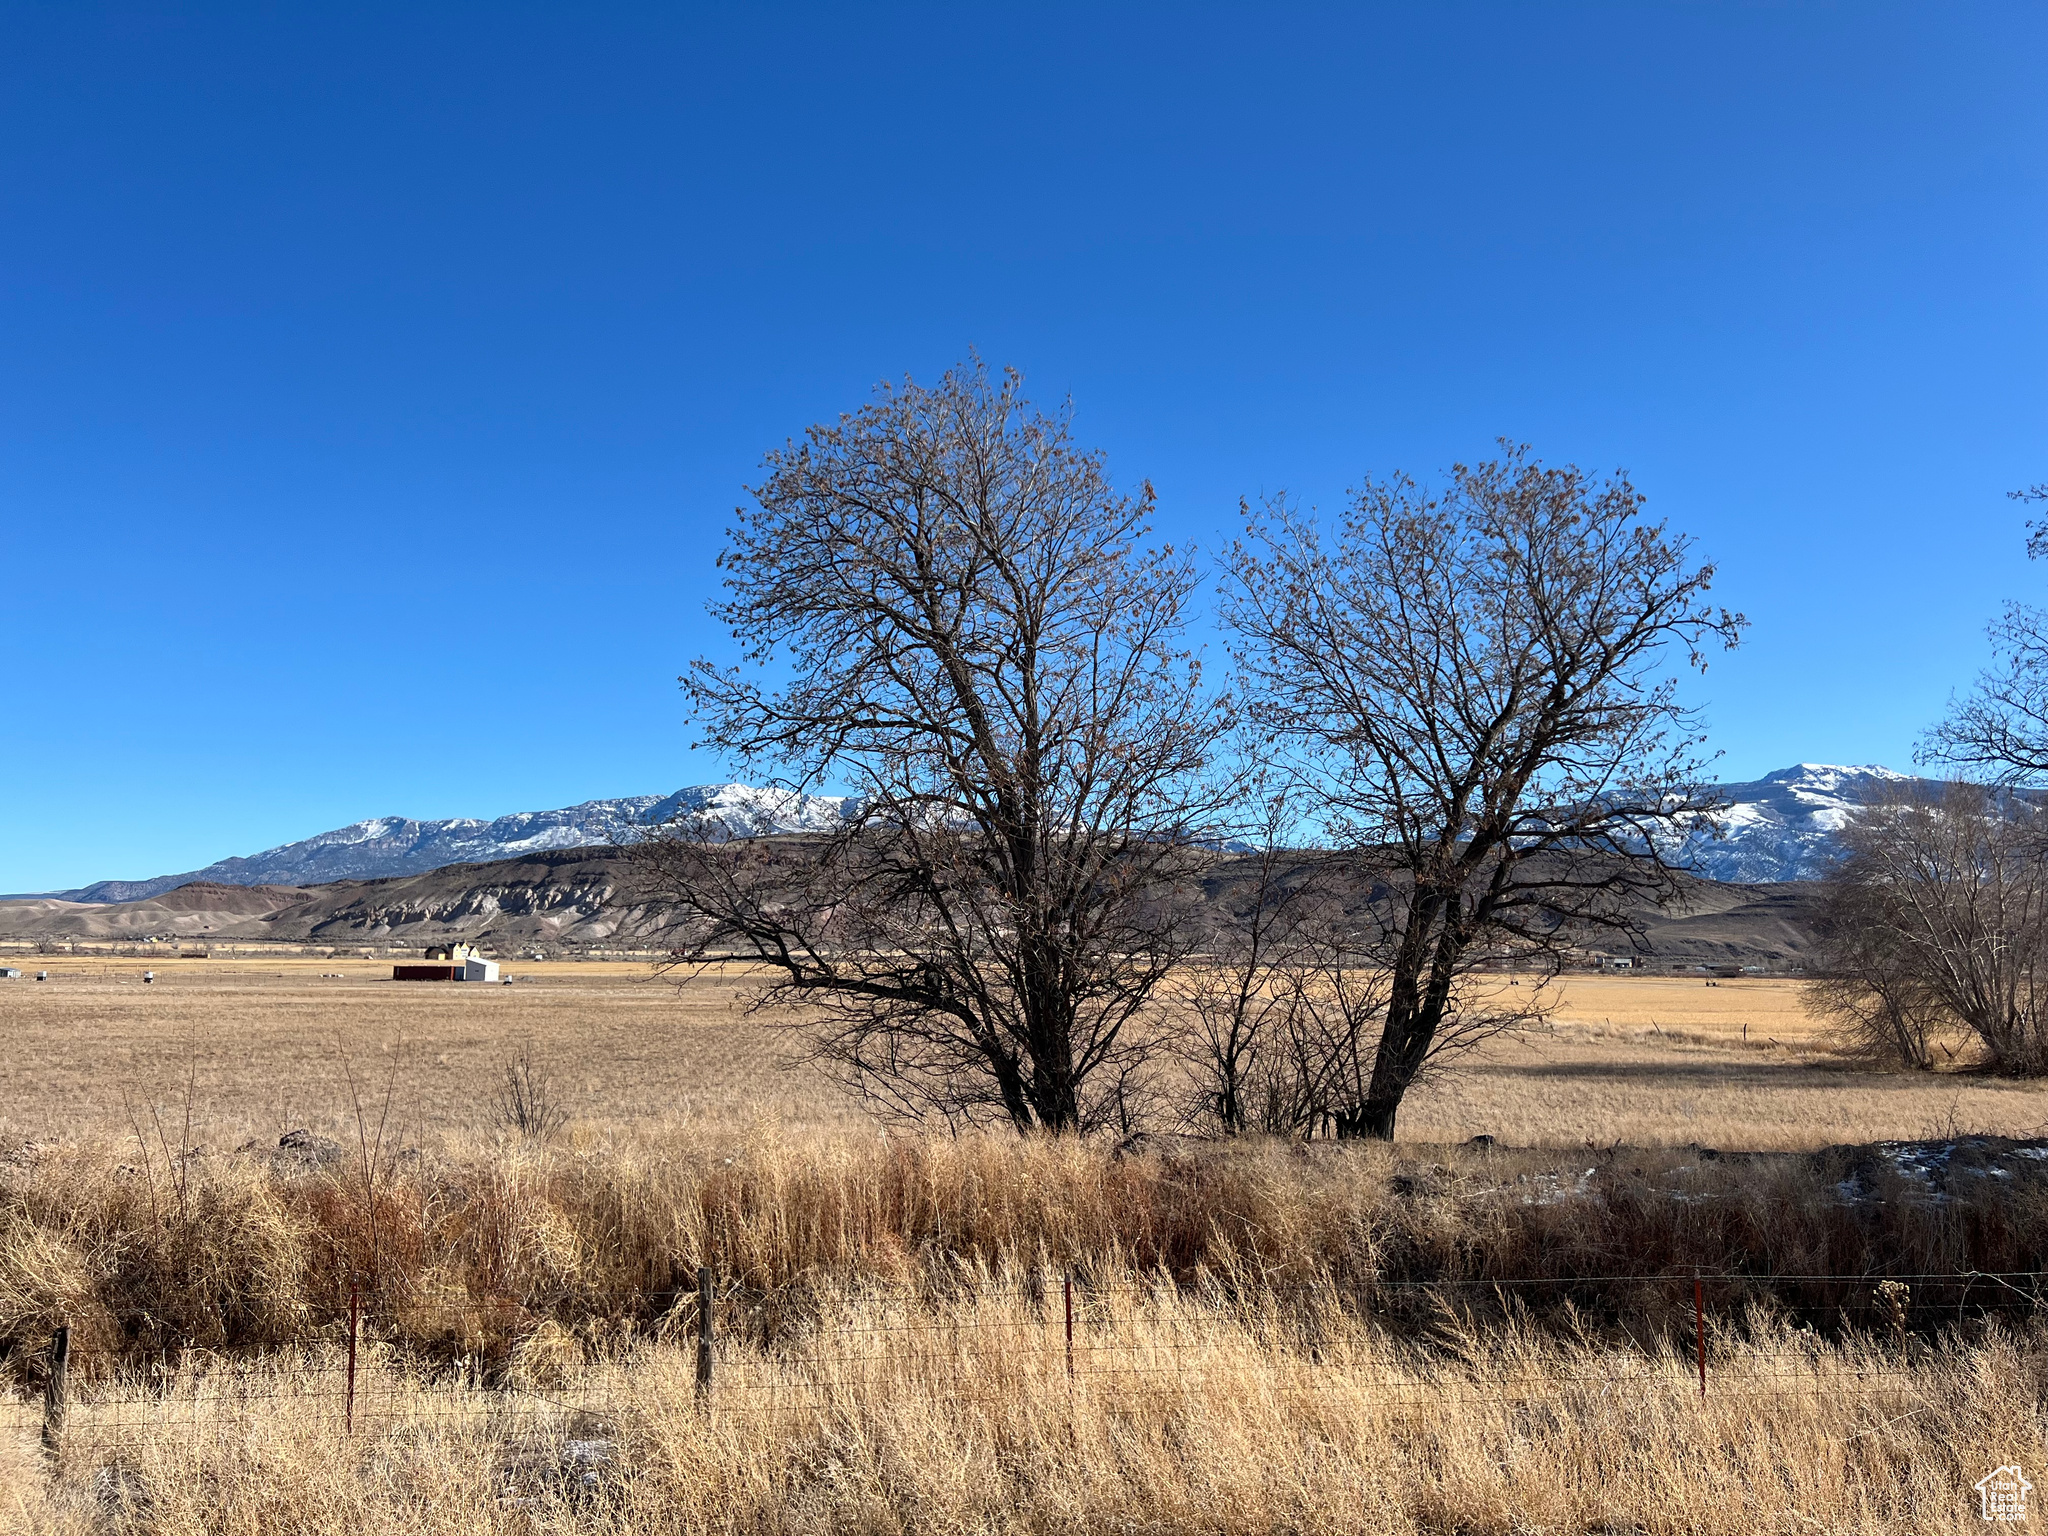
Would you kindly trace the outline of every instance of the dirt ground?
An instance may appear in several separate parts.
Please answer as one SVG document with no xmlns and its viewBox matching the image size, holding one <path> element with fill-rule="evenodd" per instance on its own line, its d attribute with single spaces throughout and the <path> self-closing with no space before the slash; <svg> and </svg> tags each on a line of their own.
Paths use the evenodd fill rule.
<svg viewBox="0 0 2048 1536">
<path fill-rule="evenodd" d="M 0 1135 L 12 1140 L 155 1132 L 150 1109 L 175 1144 L 190 1106 L 193 1142 L 215 1146 L 299 1126 L 354 1137 L 358 1104 L 373 1125 L 390 1091 L 389 1129 L 407 1141 L 492 1131 L 494 1090 L 514 1052 L 530 1050 L 587 1137 L 677 1120 L 719 1129 L 857 1127 L 862 1118 L 832 1086 L 793 1058 L 795 1039 L 743 1011 L 744 977 L 713 973 L 679 986 L 632 962 L 512 962 L 510 986 L 392 983 L 389 960 L 248 957 L 158 961 L 66 955 L 20 961 L 25 975 L 0 987 Z M 1564 981 L 1550 1026 L 1526 1037 L 1490 1043 L 1403 1108 L 1401 1139 L 1448 1142 L 1484 1132 L 1519 1145 L 1706 1144 L 1730 1148 L 1794 1148 L 1969 1130 L 2038 1135 L 2048 1120 L 2048 1086 L 1956 1074 L 1910 1075 L 1863 1071 L 1834 1057 L 1801 1009 L 1795 980 L 1580 977 Z"/>
</svg>

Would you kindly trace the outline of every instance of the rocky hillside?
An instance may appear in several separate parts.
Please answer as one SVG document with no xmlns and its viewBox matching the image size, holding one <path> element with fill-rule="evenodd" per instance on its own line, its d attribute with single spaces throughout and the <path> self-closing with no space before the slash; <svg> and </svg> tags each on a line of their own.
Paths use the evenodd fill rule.
<svg viewBox="0 0 2048 1536">
<path fill-rule="evenodd" d="M 1876 765 L 1848 766 L 1802 763 L 1766 775 L 1762 780 L 1718 786 L 1733 806 L 1721 819 L 1721 837 L 1703 842 L 1691 853 L 1690 866 L 1712 879 L 1725 882 L 1769 882 L 1806 881 L 1819 878 L 1839 850 L 1838 835 L 1869 796 L 1878 791 L 1914 782 L 1911 777 Z"/>
<path fill-rule="evenodd" d="M 263 941 L 413 946 L 459 938 L 485 938 L 502 947 L 534 942 L 596 943 L 611 937 L 621 926 L 644 927 L 635 914 L 604 911 L 621 886 L 622 862 L 611 849 L 545 850 L 514 859 L 447 866 L 416 875 L 296 886 L 196 882 L 137 900 L 85 902 L 46 897 L 0 901 L 0 939 Z"/>
<path fill-rule="evenodd" d="M 0 940 L 255 941 L 414 947 L 454 939 L 480 940 L 502 955 L 536 944 L 552 949 L 658 940 L 663 912 L 632 897 L 625 861 L 612 849 L 545 850 L 515 859 L 451 866 L 416 875 L 305 886 L 243 886 L 201 881 L 134 901 L 114 903 L 41 898 L 0 901 Z M 1725 884 L 1692 879 L 1676 906 L 1642 914 L 1650 961 L 1659 964 L 1796 965 L 1809 944 L 1814 887 L 1800 884 Z M 1205 900 L 1225 903 L 1251 876 L 1250 860 L 1220 856 L 1205 884 Z"/>
</svg>

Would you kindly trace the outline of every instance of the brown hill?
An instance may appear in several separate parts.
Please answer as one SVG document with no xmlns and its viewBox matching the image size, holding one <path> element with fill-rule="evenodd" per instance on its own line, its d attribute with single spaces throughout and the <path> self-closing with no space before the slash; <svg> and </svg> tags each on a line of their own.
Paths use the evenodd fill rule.
<svg viewBox="0 0 2048 1536">
<path fill-rule="evenodd" d="M 306 888 L 274 885 L 239 886 L 210 882 L 193 882 L 153 896 L 147 901 L 127 904 L 138 907 L 148 905 L 179 913 L 196 912 L 238 917 L 267 915 L 303 903 Z"/>
</svg>

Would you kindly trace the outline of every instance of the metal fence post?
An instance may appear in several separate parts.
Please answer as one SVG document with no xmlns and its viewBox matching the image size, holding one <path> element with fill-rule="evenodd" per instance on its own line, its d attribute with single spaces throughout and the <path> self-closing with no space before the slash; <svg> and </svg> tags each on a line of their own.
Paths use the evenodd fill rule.
<svg viewBox="0 0 2048 1536">
<path fill-rule="evenodd" d="M 351 1284 L 347 1366 L 347 1383 L 345 1416 L 346 1434 L 353 1436 L 354 1415 L 357 1383 L 358 1343 L 360 1320 L 360 1288 L 353 1280 Z"/>
<path fill-rule="evenodd" d="M 1706 1361 L 1706 1347 L 1702 1279 L 1696 1271 L 1695 1280 L 1696 1343 L 1700 1394 L 1704 1398 L 1707 1392 Z"/>
<path fill-rule="evenodd" d="M 68 1401 L 69 1324 L 59 1324 L 51 1340 L 41 1443 L 53 1459 L 60 1453 Z"/>
<path fill-rule="evenodd" d="M 712 1381 L 713 1363 L 713 1272 L 709 1264 L 698 1267 L 698 1288 L 699 1314 L 696 1372 L 696 1392 L 700 1401 L 708 1397 Z"/>
<path fill-rule="evenodd" d="M 1071 1385 L 1075 1373 L 1074 1344 L 1073 1282 L 1071 1269 L 1063 1277 L 1065 1321 L 1065 1356 L 1066 1372 Z"/>
</svg>

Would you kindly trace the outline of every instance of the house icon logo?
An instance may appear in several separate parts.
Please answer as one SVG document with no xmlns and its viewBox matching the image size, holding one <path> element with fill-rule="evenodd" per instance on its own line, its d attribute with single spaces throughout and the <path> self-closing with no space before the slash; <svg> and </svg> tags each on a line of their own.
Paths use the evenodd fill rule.
<svg viewBox="0 0 2048 1536">
<path fill-rule="evenodd" d="M 2022 1522 L 2026 1517 L 2026 1496 L 2033 1486 L 2023 1475 L 2019 1466 L 2015 1464 L 1997 1467 L 1974 1485 L 1980 1496 L 1982 1518 L 1988 1522 Z"/>
</svg>

